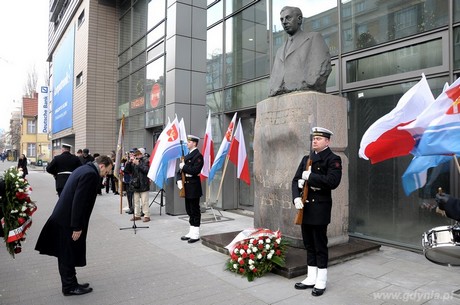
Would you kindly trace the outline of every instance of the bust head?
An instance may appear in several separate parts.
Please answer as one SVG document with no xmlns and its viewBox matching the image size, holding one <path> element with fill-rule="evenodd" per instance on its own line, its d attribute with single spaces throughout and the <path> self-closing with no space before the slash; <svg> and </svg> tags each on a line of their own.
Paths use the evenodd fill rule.
<svg viewBox="0 0 460 305">
<path fill-rule="evenodd" d="M 281 9 L 280 16 L 280 20 L 284 30 L 290 36 L 294 35 L 301 27 L 302 22 L 303 20 L 303 16 L 301 11 L 298 7 L 294 7 L 286 6 Z"/>
</svg>

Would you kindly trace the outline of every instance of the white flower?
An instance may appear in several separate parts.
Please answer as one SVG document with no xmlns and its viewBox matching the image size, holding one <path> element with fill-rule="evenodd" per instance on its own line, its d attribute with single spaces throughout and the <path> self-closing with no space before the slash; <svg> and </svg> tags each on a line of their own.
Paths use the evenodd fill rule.
<svg viewBox="0 0 460 305">
<path fill-rule="evenodd" d="M 254 238 L 251 238 L 249 241 L 250 244 L 253 244 L 254 240 Z"/>
<path fill-rule="evenodd" d="M 24 178 L 19 178 L 18 181 L 20 182 L 24 182 L 25 181 Z"/>
<path fill-rule="evenodd" d="M 267 255 L 267 258 L 271 260 L 271 259 L 273 255 L 274 254 L 270 253 Z"/>
<path fill-rule="evenodd" d="M 23 192 L 25 191 L 23 189 L 19 188 L 18 187 L 18 192 L 24 193 Z"/>
<path fill-rule="evenodd" d="M 21 208 L 21 211 L 25 211 L 27 208 L 27 207 L 23 205 Z"/>
<path fill-rule="evenodd" d="M 254 263 L 254 261 L 250 259 L 249 259 L 248 263 L 250 264 L 248 265 L 253 265 Z"/>
<path fill-rule="evenodd" d="M 267 250 L 270 249 L 270 244 L 266 244 L 265 247 Z"/>
<path fill-rule="evenodd" d="M 236 269 L 238 269 L 238 265 L 237 264 L 233 264 L 233 268 Z"/>
<path fill-rule="evenodd" d="M 265 241 L 267 244 L 271 242 L 271 239 L 269 238 L 268 237 Z"/>
<path fill-rule="evenodd" d="M 247 254 L 251 254 L 252 252 L 250 248 L 248 248 L 246 252 Z"/>
<path fill-rule="evenodd" d="M 257 257 L 259 260 L 263 258 L 261 257 L 263 257 L 261 253 L 260 252 L 257 256 Z"/>
<path fill-rule="evenodd" d="M 239 257 L 237 261 L 239 262 L 244 259 L 240 257 Z"/>
<path fill-rule="evenodd" d="M 239 251 L 236 247 L 234 250 L 235 255 L 236 254 L 240 253 L 239 252 Z"/>
<path fill-rule="evenodd" d="M 239 254 L 243 255 L 241 254 L 245 253 L 245 250 L 244 249 L 240 249 L 239 252 Z"/>
<path fill-rule="evenodd" d="M 281 243 L 281 238 L 277 238 L 279 239 L 276 239 L 276 243 L 279 244 Z"/>
<path fill-rule="evenodd" d="M 19 216 L 24 217 L 26 216 L 26 213 L 19 213 Z"/>
<path fill-rule="evenodd" d="M 11 214 L 17 213 L 19 211 L 17 210 L 11 210 Z"/>
<path fill-rule="evenodd" d="M 14 178 L 16 177 L 14 173 L 10 172 L 10 176 Z"/>
<path fill-rule="evenodd" d="M 265 242 L 263 240 L 259 240 L 258 242 L 259 244 L 263 244 Z"/>
<path fill-rule="evenodd" d="M 258 249 L 257 247 L 252 247 L 252 252 L 255 253 L 259 250 Z"/>
<path fill-rule="evenodd" d="M 272 248 L 272 250 L 270 250 L 270 254 L 273 254 L 275 252 Z"/>
<path fill-rule="evenodd" d="M 255 269 L 255 266 L 251 265 L 249 267 L 250 271 L 251 270 Z"/>
</svg>

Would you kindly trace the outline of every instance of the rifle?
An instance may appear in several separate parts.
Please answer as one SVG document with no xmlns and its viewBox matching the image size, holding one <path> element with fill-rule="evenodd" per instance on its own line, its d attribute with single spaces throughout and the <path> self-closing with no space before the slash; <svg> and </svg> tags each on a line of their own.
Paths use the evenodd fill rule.
<svg viewBox="0 0 460 305">
<path fill-rule="evenodd" d="M 302 224 L 304 208 L 297 210 L 297 213 L 295 217 L 294 224 L 299 225 L 301 225 Z M 303 187 L 302 196 L 302 203 L 306 204 L 305 203 L 307 199 L 308 193 L 308 184 L 306 180 Z M 309 157 L 308 161 L 306 165 L 306 169 L 304 170 L 308 171 L 312 164 L 312 143 L 310 140 L 310 150 Z"/>
<path fill-rule="evenodd" d="M 181 173 L 182 189 L 179 190 L 179 195 L 181 198 L 185 198 L 185 174 L 181 168 Z M 185 157 L 183 146 L 183 142 L 181 137 L 180 136 L 180 127 L 179 130 L 179 134 L 181 150 L 182 155 L 180 159 L 182 163 L 183 161 L 184 163 Z"/>
</svg>

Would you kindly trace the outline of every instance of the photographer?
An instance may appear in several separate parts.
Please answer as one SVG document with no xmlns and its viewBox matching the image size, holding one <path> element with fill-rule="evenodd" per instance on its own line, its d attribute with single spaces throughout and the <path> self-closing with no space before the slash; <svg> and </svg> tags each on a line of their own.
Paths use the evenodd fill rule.
<svg viewBox="0 0 460 305">
<path fill-rule="evenodd" d="M 149 199 L 150 181 L 147 175 L 149 168 L 149 160 L 144 156 L 145 152 L 145 149 L 141 148 L 134 152 L 134 154 L 130 157 L 130 161 L 126 164 L 125 171 L 131 174 L 131 178 L 129 186 L 129 190 L 133 192 L 134 214 L 130 221 L 141 220 L 141 212 L 144 213 L 144 217 L 143 222 L 150 222 Z M 141 207 L 140 200 L 142 200 L 142 205 Z"/>
</svg>

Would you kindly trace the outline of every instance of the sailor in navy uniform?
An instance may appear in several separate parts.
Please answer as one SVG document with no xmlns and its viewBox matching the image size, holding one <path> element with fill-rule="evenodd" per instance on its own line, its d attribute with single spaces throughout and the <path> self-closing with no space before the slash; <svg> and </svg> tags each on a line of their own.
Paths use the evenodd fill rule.
<svg viewBox="0 0 460 305">
<path fill-rule="evenodd" d="M 304 209 L 301 227 L 304 246 L 307 251 L 307 265 L 308 275 L 306 279 L 299 283 L 294 284 L 296 289 L 302 289 L 313 288 L 312 295 L 319 296 L 323 294 L 326 288 L 327 276 L 328 253 L 327 242 L 327 227 L 331 219 L 332 198 L 331 191 L 339 186 L 342 174 L 342 167 L 341 158 L 333 153 L 329 147 L 330 138 L 333 134 L 330 130 L 320 127 L 314 127 L 311 132 L 312 148 L 311 156 L 312 160 L 311 166 L 307 171 L 306 168 L 310 155 L 307 155 L 303 157 L 292 181 L 292 198 L 296 209 Z M 302 198 L 301 193 L 305 182 L 308 186 L 308 194 L 306 202 L 302 202 Z"/>
<path fill-rule="evenodd" d="M 190 228 L 188 233 L 180 238 L 181 240 L 188 241 L 188 243 L 194 243 L 200 239 L 200 225 L 201 219 L 200 198 L 203 194 L 200 178 L 200 173 L 204 164 L 203 157 L 197 148 L 199 138 L 192 135 L 188 135 L 187 140 L 187 145 L 189 152 L 184 158 L 179 165 L 180 170 L 178 172 L 176 176 L 177 181 L 177 185 L 179 189 L 185 188 L 185 205 L 187 214 L 189 217 Z M 182 173 L 184 173 L 185 178 L 184 185 L 182 182 Z"/>
<path fill-rule="evenodd" d="M 54 176 L 55 180 L 55 187 L 59 197 L 66 182 L 72 172 L 82 164 L 79 158 L 71 153 L 70 151 L 72 147 L 71 145 L 63 143 L 61 147 L 62 151 L 60 155 L 55 156 L 51 162 L 46 166 L 46 171 Z"/>
</svg>

